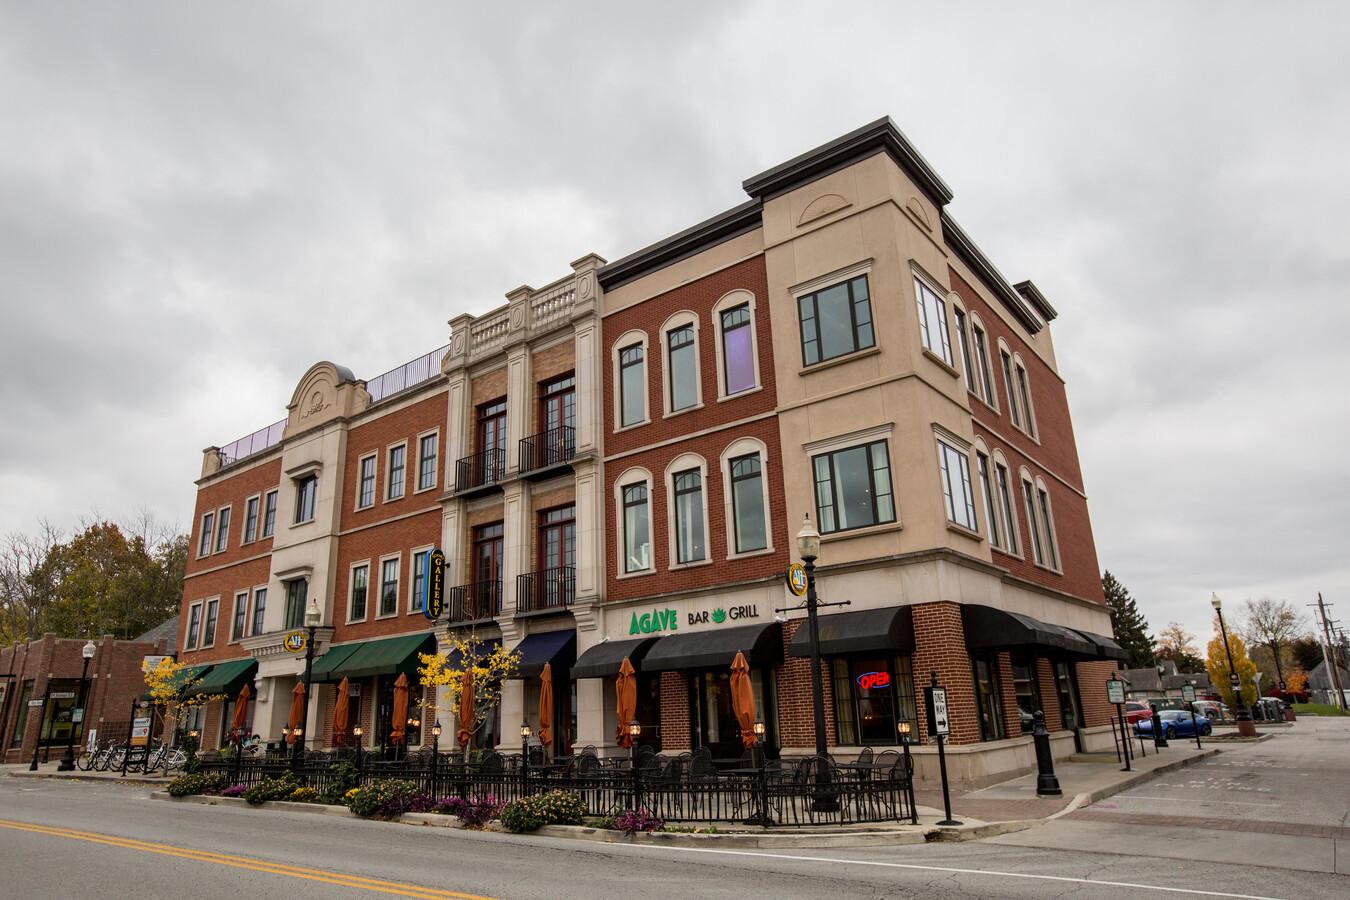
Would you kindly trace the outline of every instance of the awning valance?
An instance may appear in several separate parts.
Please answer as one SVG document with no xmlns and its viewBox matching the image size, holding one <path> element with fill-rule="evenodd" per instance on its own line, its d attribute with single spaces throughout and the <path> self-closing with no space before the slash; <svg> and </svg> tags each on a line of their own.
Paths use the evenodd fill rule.
<svg viewBox="0 0 1350 900">
<path fill-rule="evenodd" d="M 314 663 L 312 680 L 338 682 L 344 677 L 356 679 L 377 675 L 407 674 L 415 682 L 420 664 L 419 654 L 435 652 L 436 638 L 428 632 L 397 637 L 335 646 Z"/>
<path fill-rule="evenodd" d="M 213 664 L 203 664 L 205 665 L 188 666 L 181 668 L 172 675 L 171 681 L 175 689 L 182 692 L 186 686 L 188 694 L 196 694 L 195 685 L 191 684 L 194 680 L 201 679 L 213 669 Z"/>
<path fill-rule="evenodd" d="M 594 646 L 583 652 L 571 668 L 572 678 L 612 677 L 618 673 L 623 659 L 627 657 L 636 670 L 641 670 L 644 657 L 659 638 L 648 637 L 635 640 L 619 641 L 608 641 Z"/>
<path fill-rule="evenodd" d="M 648 672 L 702 668 L 726 668 L 730 666 L 737 652 L 743 652 L 750 666 L 770 666 L 780 663 L 783 657 L 780 625 L 776 622 L 711 630 L 661 637 L 648 652 L 643 662 L 643 670 Z"/>
<path fill-rule="evenodd" d="M 527 635 L 515 649 L 520 653 L 515 678 L 529 678 L 538 677 L 542 672 L 545 664 L 551 664 L 555 670 L 571 666 L 576 658 L 576 635 L 572 629 Z"/>
<path fill-rule="evenodd" d="M 827 657 L 868 652 L 911 653 L 916 649 L 911 606 L 900 606 L 824 615 L 819 617 L 819 642 L 821 655 Z M 795 657 L 807 657 L 811 656 L 809 623 L 802 622 L 789 643 L 788 654 Z"/>
<path fill-rule="evenodd" d="M 1104 659 L 1125 660 L 1129 658 L 1129 653 L 1111 638 L 1095 633 L 1078 630 L 1076 632 L 1086 639 L 1096 648 L 1098 658 Z"/>
<path fill-rule="evenodd" d="M 222 695 L 231 700 L 235 699 L 243 685 L 251 682 L 258 667 L 257 661 L 250 658 L 224 662 L 215 664 L 205 676 L 188 690 L 188 696 L 205 695 Z"/>
<path fill-rule="evenodd" d="M 1081 635 L 1071 629 L 1046 623 L 1027 615 L 980 605 L 962 605 L 961 610 L 966 643 L 970 649 L 1006 649 L 1024 647 L 1034 647 L 1056 652 L 1060 655 L 1088 659 L 1097 659 L 1097 649 Z"/>
</svg>

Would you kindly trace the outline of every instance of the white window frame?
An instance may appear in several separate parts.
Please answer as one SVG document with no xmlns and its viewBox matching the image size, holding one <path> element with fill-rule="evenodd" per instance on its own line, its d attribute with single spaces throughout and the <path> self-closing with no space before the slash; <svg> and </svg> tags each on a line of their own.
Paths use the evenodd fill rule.
<svg viewBox="0 0 1350 900">
<path fill-rule="evenodd" d="M 229 636 L 228 644 L 235 644 L 249 636 L 249 630 L 251 610 L 251 591 L 247 589 L 234 592 L 234 603 L 231 610 L 229 625 Z M 242 630 L 237 638 L 234 634 L 234 624 L 239 608 L 241 596 L 243 599 L 244 617 Z"/>
<path fill-rule="evenodd" d="M 379 467 L 379 451 L 375 450 L 361 455 L 357 461 L 357 469 L 355 482 L 354 511 L 362 511 L 374 507 L 378 501 L 380 490 Z M 373 460 L 372 475 L 372 488 L 371 499 L 368 504 L 362 504 L 362 467 L 369 460 Z"/>
<path fill-rule="evenodd" d="M 708 509 L 710 502 L 710 494 L 707 471 L 707 462 L 701 455 L 686 452 L 677 457 L 665 468 L 664 475 L 668 545 L 668 570 L 679 570 L 712 564 L 716 555 L 713 551 Z M 674 486 L 674 475 L 697 468 L 701 477 L 702 509 L 702 519 L 705 549 L 705 558 L 678 563 L 678 536 L 676 532 L 676 504 Z"/>
<path fill-rule="evenodd" d="M 253 543 L 258 539 L 262 523 L 262 494 L 255 494 L 244 498 L 244 514 L 240 523 L 240 547 Z M 248 527 L 249 507 L 250 503 L 257 503 L 254 533 L 252 537 L 248 537 Z"/>
<path fill-rule="evenodd" d="M 422 614 L 422 610 L 413 608 L 416 573 L 416 558 L 419 553 L 426 553 L 428 557 L 428 565 L 427 576 L 429 579 L 429 556 L 434 547 L 433 543 L 413 548 L 409 552 L 409 576 L 406 580 L 408 584 L 407 593 L 407 603 L 406 610 L 408 614 Z"/>
<path fill-rule="evenodd" d="M 663 419 L 692 412 L 704 408 L 701 372 L 701 324 L 697 314 L 689 310 L 682 310 L 668 317 L 661 327 L 659 337 L 661 348 L 661 366 L 663 390 Z M 690 326 L 693 330 L 693 360 L 695 379 L 695 403 L 677 410 L 673 410 L 673 380 L 671 376 L 669 339 L 669 333 Z"/>
<path fill-rule="evenodd" d="M 715 353 L 717 377 L 718 402 L 748 395 L 760 391 L 762 387 L 758 350 L 757 316 L 756 297 L 752 292 L 744 289 L 736 289 L 726 294 L 715 303 L 711 312 L 715 338 Z M 749 327 L 754 384 L 750 387 L 732 394 L 728 393 L 726 378 L 726 364 L 722 320 L 722 313 L 746 304 L 749 314 Z"/>
<path fill-rule="evenodd" d="M 1009 404 L 1009 421 L 1013 428 L 1024 432 L 1023 419 L 1016 398 L 1016 388 L 1014 382 L 1015 359 L 1012 350 L 1002 337 L 997 340 L 998 370 L 1005 383 L 1005 396 Z M 1008 360 L 1008 365 L 1005 370 L 1003 363 L 1005 354 Z"/>
<path fill-rule="evenodd" d="M 298 516 L 302 483 L 310 479 L 314 479 L 314 487 L 315 493 L 312 513 L 308 518 L 304 519 L 295 518 L 291 527 L 297 527 L 317 522 L 318 503 L 319 473 L 317 469 L 311 469 L 292 477 L 293 496 L 294 500 L 292 512 L 294 516 Z"/>
<path fill-rule="evenodd" d="M 998 510 L 997 485 L 997 476 L 992 455 L 982 438 L 976 438 L 973 446 L 974 454 L 974 466 L 972 477 L 980 496 L 980 501 L 977 505 L 977 515 L 982 514 L 985 522 L 981 529 L 992 549 L 1005 550 L 1005 543 L 1003 535 L 1007 532 L 1000 526 L 1001 518 Z M 988 488 L 980 472 L 980 461 L 982 457 L 987 464 Z"/>
<path fill-rule="evenodd" d="M 950 314 L 950 300 L 953 292 L 946 288 L 940 287 L 936 279 L 924 272 L 915 265 L 911 265 L 912 281 L 915 296 L 916 334 L 919 338 L 921 349 L 952 371 L 956 371 L 955 362 L 951 359 L 952 349 Z M 921 287 L 930 291 L 941 308 L 940 322 L 942 329 L 939 343 L 939 349 L 935 350 L 924 343 L 923 334 L 926 329 L 932 335 L 933 322 L 929 321 L 928 310 L 922 295 Z"/>
<path fill-rule="evenodd" d="M 189 650 L 197 649 L 200 645 L 204 623 L 204 599 L 188 604 L 188 614 L 185 624 L 183 639 L 183 650 Z M 192 633 L 193 615 L 195 611 L 197 615 L 197 635 L 193 637 Z"/>
<path fill-rule="evenodd" d="M 1021 502 L 1019 497 L 1015 496 L 1018 489 L 1017 474 L 1000 449 L 995 448 L 991 456 L 994 466 L 993 476 L 996 495 L 996 504 L 1004 525 L 1006 540 L 1001 550 L 1004 554 L 1020 559 L 1024 559 L 1024 546 L 1017 514 Z M 1006 505 L 998 476 L 1001 467 L 1006 477 L 1008 495 Z"/>
<path fill-rule="evenodd" d="M 614 426 L 612 431 L 616 433 L 640 427 L 651 423 L 650 396 L 651 366 L 649 336 L 645 330 L 631 329 L 616 339 L 611 348 L 611 365 L 613 386 L 612 409 Z M 627 424 L 623 423 L 623 387 L 620 363 L 621 351 L 639 344 L 643 352 L 643 416 L 639 421 Z"/>
<path fill-rule="evenodd" d="M 1051 564 L 1045 567 L 1061 575 L 1063 571 L 1063 560 L 1057 538 L 1054 520 L 1053 499 L 1046 483 L 1042 477 L 1036 476 L 1033 483 L 1033 487 L 1040 515 L 1043 521 L 1043 528 L 1046 545 Z"/>
<path fill-rule="evenodd" d="M 249 619 L 248 628 L 251 637 L 264 633 L 265 622 L 258 623 L 258 627 L 254 629 L 254 620 L 256 616 L 257 606 L 257 595 L 259 590 L 265 591 L 265 596 L 270 595 L 270 588 L 268 584 L 256 585 L 250 590 L 249 611 Z M 264 616 L 266 613 L 266 605 L 264 605 Z"/>
<path fill-rule="evenodd" d="M 212 555 L 227 552 L 229 548 L 228 538 L 230 526 L 233 522 L 232 503 L 219 507 L 216 511 L 215 535 L 212 542 Z M 229 512 L 228 520 L 221 514 Z M 224 538 L 224 546 L 221 545 L 221 538 Z"/>
<path fill-rule="evenodd" d="M 978 374 L 970 370 L 975 367 L 975 354 L 970 329 L 970 314 L 959 294 L 952 292 L 948 298 L 949 313 L 955 335 L 954 345 L 952 351 L 954 357 L 958 362 L 952 364 L 959 368 L 968 393 L 977 393 Z"/>
<path fill-rule="evenodd" d="M 215 646 L 215 632 L 219 626 L 220 595 L 204 599 L 202 604 L 201 635 L 198 645 L 198 649 L 207 649 Z M 216 606 L 216 622 L 211 634 L 209 644 L 207 641 L 206 626 L 209 619 L 208 610 L 212 603 Z"/>
<path fill-rule="evenodd" d="M 375 599 L 376 609 L 373 618 L 377 620 L 392 618 L 399 614 L 399 598 L 401 590 L 402 574 L 402 552 L 381 556 L 379 560 L 377 584 L 378 588 Z M 385 578 L 385 563 L 391 560 L 396 561 L 396 576 L 400 582 L 399 589 L 395 594 L 394 610 L 389 613 L 382 613 Z"/>
<path fill-rule="evenodd" d="M 1043 543 L 1045 538 L 1039 515 L 1036 509 L 1036 496 L 1034 479 L 1027 467 L 1023 466 L 1019 468 L 1018 483 L 1023 510 L 1027 518 L 1028 531 L 1031 535 L 1029 558 L 1036 567 L 1053 571 L 1046 561 Z M 1030 495 L 1026 492 L 1030 488 Z"/>
<path fill-rule="evenodd" d="M 279 488 L 264 492 L 260 513 L 259 539 L 269 539 L 274 537 L 276 528 L 276 520 L 279 513 Z M 271 531 L 266 531 L 268 499 L 272 497 L 277 497 L 273 506 Z"/>
<path fill-rule="evenodd" d="M 437 427 L 420 433 L 416 436 L 417 456 L 417 471 L 413 478 L 413 482 L 415 486 L 414 494 L 435 490 L 439 483 L 439 460 L 441 451 L 440 428 Z M 432 471 L 430 484 L 421 486 L 421 452 L 423 440 L 429 437 L 435 437 L 435 445 L 432 457 Z"/>
<path fill-rule="evenodd" d="M 212 509 L 201 514 L 198 541 L 197 558 L 202 559 L 212 554 L 214 546 L 216 530 L 215 526 L 216 518 L 216 511 Z M 211 524 L 206 523 L 209 517 Z"/>
<path fill-rule="evenodd" d="M 404 438 L 386 445 L 384 454 L 386 465 L 386 476 L 384 480 L 384 493 L 383 502 L 387 503 L 401 500 L 408 496 L 408 478 L 409 474 L 408 455 L 408 440 Z M 403 451 L 403 472 L 400 493 L 396 496 L 391 494 L 393 469 L 392 458 L 394 451 L 401 447 Z"/>
<path fill-rule="evenodd" d="M 372 567 L 370 558 L 349 563 L 349 569 L 345 602 L 346 623 L 350 625 L 365 622 L 371 618 L 371 577 Z M 352 592 L 355 570 L 366 567 L 367 575 L 365 613 L 361 618 L 352 618 Z"/>
<path fill-rule="evenodd" d="M 723 489 L 726 544 L 725 559 L 730 560 L 774 553 L 772 510 L 770 506 L 768 451 L 766 445 L 757 438 L 746 437 L 735 440 L 725 448 L 719 458 Z M 759 456 L 761 470 L 760 475 L 766 544 L 765 548 L 740 552 L 736 551 L 737 541 L 733 487 L 731 476 L 731 460 L 752 454 Z"/>
<path fill-rule="evenodd" d="M 976 392 L 976 396 L 997 413 L 1000 409 L 994 381 L 994 367 L 989 357 L 990 347 L 990 333 L 977 311 L 967 309 L 967 315 L 969 320 L 972 356 L 978 371 L 977 375 L 981 390 Z M 975 337 L 976 331 L 983 336 L 983 342 L 976 342 Z"/>
<path fill-rule="evenodd" d="M 1012 354 L 1012 361 L 1014 378 L 1020 380 L 1014 387 L 1018 397 L 1018 401 L 1022 408 L 1023 418 L 1023 431 L 1026 435 L 1039 443 L 1029 371 L 1019 351 Z M 1024 382 L 1025 393 L 1021 390 Z"/>
<path fill-rule="evenodd" d="M 655 498 L 653 477 L 648 469 L 640 467 L 631 467 L 618 476 L 614 483 L 613 498 L 616 527 L 615 536 L 616 579 L 640 577 L 653 574 L 657 571 L 655 550 L 654 517 Z M 647 568 L 626 571 L 627 553 L 623 496 L 624 488 L 633 486 L 644 483 L 647 490 L 648 541 L 649 553 Z"/>
<path fill-rule="evenodd" d="M 943 496 L 944 515 L 949 528 L 968 535 L 979 535 L 979 519 L 972 476 L 970 445 L 959 437 L 945 430 L 935 427 L 934 432 L 937 455 L 940 494 Z M 959 500 L 974 520 L 973 525 L 967 525 L 951 518 L 946 501 L 946 495 L 951 485 L 944 482 L 943 470 L 946 466 L 943 454 L 943 446 L 965 460 L 965 471 L 964 494 Z M 955 508 L 959 498 L 952 494 L 952 507 Z M 948 471 L 946 478 L 950 480 L 953 474 Z M 960 472 L 955 475 L 959 480 Z"/>
</svg>

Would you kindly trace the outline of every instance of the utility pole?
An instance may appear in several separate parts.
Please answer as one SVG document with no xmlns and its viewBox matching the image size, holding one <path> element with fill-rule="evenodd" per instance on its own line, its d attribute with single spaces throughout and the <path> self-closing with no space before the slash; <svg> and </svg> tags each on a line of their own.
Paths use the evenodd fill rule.
<svg viewBox="0 0 1350 900">
<path fill-rule="evenodd" d="M 1329 681 L 1336 693 L 1338 704 L 1344 711 L 1347 707 L 1344 690 L 1341 682 L 1337 657 L 1332 644 L 1330 623 L 1328 618 L 1324 601 L 1319 591 L 1317 607 L 1324 639 L 1323 648 L 1324 664 L 1328 670 Z"/>
</svg>

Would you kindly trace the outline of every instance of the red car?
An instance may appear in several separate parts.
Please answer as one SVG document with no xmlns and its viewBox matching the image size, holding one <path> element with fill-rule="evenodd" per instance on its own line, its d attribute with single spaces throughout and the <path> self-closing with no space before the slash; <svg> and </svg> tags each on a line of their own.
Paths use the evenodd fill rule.
<svg viewBox="0 0 1350 900">
<path fill-rule="evenodd" d="M 1144 719 L 1151 719 L 1152 713 L 1151 709 L 1147 703 L 1140 701 L 1127 701 L 1124 705 L 1124 711 L 1127 724 L 1131 726 Z"/>
</svg>

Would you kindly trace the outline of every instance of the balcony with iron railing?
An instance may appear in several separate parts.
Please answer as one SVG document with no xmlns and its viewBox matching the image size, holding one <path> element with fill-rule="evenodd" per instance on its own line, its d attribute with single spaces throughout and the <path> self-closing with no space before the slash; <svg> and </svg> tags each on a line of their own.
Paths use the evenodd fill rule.
<svg viewBox="0 0 1350 900">
<path fill-rule="evenodd" d="M 461 496 L 472 496 L 500 489 L 500 485 L 505 476 L 505 451 L 501 449 L 489 449 L 458 460 L 456 466 L 456 493 Z"/>
<path fill-rule="evenodd" d="M 454 586 L 449 591 L 446 624 L 453 626 L 492 620 L 502 612 L 501 580 L 489 580 Z"/>
<path fill-rule="evenodd" d="M 545 477 L 557 470 L 568 466 L 575 455 L 575 428 L 563 426 L 529 436 L 519 441 L 519 455 L 518 466 L 522 477 L 531 478 Z"/>
<path fill-rule="evenodd" d="M 519 575 L 517 579 L 517 594 L 516 598 L 517 614 L 540 614 L 563 611 L 572 605 L 575 597 L 575 571 L 572 566 L 547 569 Z"/>
</svg>

